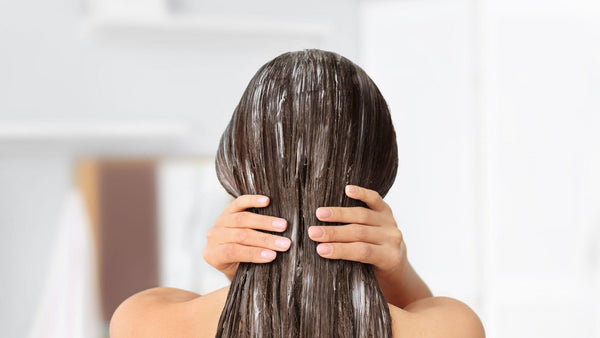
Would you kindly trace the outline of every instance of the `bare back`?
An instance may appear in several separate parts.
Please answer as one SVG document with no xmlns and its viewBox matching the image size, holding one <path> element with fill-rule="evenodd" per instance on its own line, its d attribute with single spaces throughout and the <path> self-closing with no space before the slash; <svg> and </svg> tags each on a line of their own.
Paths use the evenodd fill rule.
<svg viewBox="0 0 600 338">
<path fill-rule="evenodd" d="M 153 288 L 135 294 L 122 303 L 115 312 L 111 321 L 110 334 L 111 338 L 130 337 L 215 337 L 219 320 L 227 297 L 229 286 L 202 296 L 185 290 L 170 288 Z M 419 337 L 418 333 L 424 333 L 420 327 L 424 323 L 423 318 L 410 311 L 389 304 L 392 321 L 392 329 L 394 337 Z M 413 310 L 420 310 L 416 302 L 408 306 Z M 431 299 L 442 298 L 436 297 Z"/>
<path fill-rule="evenodd" d="M 230 287 L 226 287 L 203 296 L 185 290 L 170 288 L 154 288 L 143 291 L 132 296 L 122 303 L 112 316 L 109 335 L 113 338 L 132 337 L 163 337 L 167 336 L 186 337 L 215 337 L 220 316 Z M 403 309 L 389 304 L 392 323 L 393 336 L 397 338 L 410 337 L 449 337 L 480 338 L 485 336 L 482 324 L 476 314 L 462 302 L 447 297 L 432 297 L 416 301 Z"/>
</svg>

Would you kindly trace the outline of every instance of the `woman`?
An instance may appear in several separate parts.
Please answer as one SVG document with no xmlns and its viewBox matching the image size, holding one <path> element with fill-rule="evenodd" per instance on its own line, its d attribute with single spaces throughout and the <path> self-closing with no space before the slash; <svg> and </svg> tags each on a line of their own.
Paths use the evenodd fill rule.
<svg viewBox="0 0 600 338">
<path fill-rule="evenodd" d="M 263 66 L 251 80 L 221 140 L 216 161 L 218 177 L 225 189 L 237 199 L 228 206 L 209 233 L 204 258 L 232 280 L 232 285 L 204 296 L 172 288 L 155 288 L 136 294 L 121 304 L 111 319 L 111 337 L 149 336 L 302 337 L 483 337 L 484 333 L 480 320 L 464 303 L 448 298 L 434 297 L 409 264 L 402 236 L 396 225 L 389 207 L 382 199 L 393 183 L 397 167 L 397 151 L 394 131 L 387 106 L 377 87 L 361 68 L 339 55 L 318 50 L 307 50 L 281 55 Z"/>
</svg>

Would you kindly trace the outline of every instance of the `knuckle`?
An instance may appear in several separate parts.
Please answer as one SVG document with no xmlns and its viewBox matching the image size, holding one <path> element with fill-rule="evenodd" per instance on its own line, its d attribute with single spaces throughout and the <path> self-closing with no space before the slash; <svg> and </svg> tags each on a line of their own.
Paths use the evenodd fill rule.
<svg viewBox="0 0 600 338">
<path fill-rule="evenodd" d="M 258 240 L 262 245 L 263 247 L 267 247 L 271 245 L 270 244 L 275 242 L 275 239 L 271 239 L 271 236 L 267 234 L 260 234 Z"/>
<path fill-rule="evenodd" d="M 369 214 L 368 210 L 364 208 L 361 208 L 357 210 L 357 218 L 360 223 L 367 223 L 369 219 Z"/>
<path fill-rule="evenodd" d="M 214 230 L 215 232 L 214 228 L 210 228 L 212 229 L 209 229 L 206 235 L 207 242 L 208 241 L 210 242 L 213 238 L 214 240 Z"/>
<path fill-rule="evenodd" d="M 340 207 L 338 211 L 337 209 L 335 215 L 337 220 L 341 221 L 355 218 L 355 211 L 356 207 Z"/>
<path fill-rule="evenodd" d="M 365 244 L 361 244 L 357 249 L 357 253 L 359 260 L 364 261 L 368 260 L 370 257 L 372 253 L 372 250 L 370 246 Z"/>
<path fill-rule="evenodd" d="M 364 226 L 356 225 L 354 231 L 356 235 L 356 236 L 359 240 L 363 240 L 367 238 L 368 234 L 368 228 Z"/>
<path fill-rule="evenodd" d="M 235 242 L 242 243 L 246 240 L 248 236 L 248 232 L 247 229 L 237 229 L 234 234 Z"/>
<path fill-rule="evenodd" d="M 233 261 L 234 258 L 236 253 L 235 250 L 236 252 L 235 246 L 231 245 L 224 245 L 222 249 L 222 256 L 228 261 Z"/>
<path fill-rule="evenodd" d="M 400 230 L 398 229 L 396 229 L 391 237 L 392 241 L 395 246 L 400 246 L 403 241 L 403 236 Z"/>
<path fill-rule="evenodd" d="M 398 239 L 401 241 L 403 241 L 403 235 L 402 231 L 397 228 L 396 227 Z"/>
<path fill-rule="evenodd" d="M 245 220 L 247 216 L 246 216 L 245 212 L 237 212 L 239 213 L 235 213 L 233 217 L 233 221 L 235 225 L 239 225 Z"/>
</svg>

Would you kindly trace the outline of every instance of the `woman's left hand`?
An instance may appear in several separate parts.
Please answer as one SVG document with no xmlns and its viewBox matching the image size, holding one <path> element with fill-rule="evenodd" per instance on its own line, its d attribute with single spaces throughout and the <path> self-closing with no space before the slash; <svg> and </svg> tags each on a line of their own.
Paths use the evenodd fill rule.
<svg viewBox="0 0 600 338">
<path fill-rule="evenodd" d="M 366 202 L 368 208 L 360 207 L 322 207 L 316 210 L 316 215 L 318 219 L 325 222 L 350 223 L 346 225 L 336 226 L 311 226 L 308 230 L 309 237 L 313 240 L 320 243 L 317 247 L 317 251 L 320 256 L 330 259 L 341 259 L 366 263 L 373 265 L 378 280 L 397 273 L 403 269 L 406 263 L 406 247 L 404 243 L 402 233 L 398 228 L 389 206 L 376 191 L 352 185 L 348 185 L 345 190 L 348 197 Z"/>
</svg>

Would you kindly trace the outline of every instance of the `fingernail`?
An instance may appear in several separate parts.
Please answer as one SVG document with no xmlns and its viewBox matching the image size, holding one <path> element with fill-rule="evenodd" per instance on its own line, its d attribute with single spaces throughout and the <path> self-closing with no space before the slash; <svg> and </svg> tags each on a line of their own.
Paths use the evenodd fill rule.
<svg viewBox="0 0 600 338">
<path fill-rule="evenodd" d="M 274 251 L 268 250 L 264 250 L 261 252 L 261 256 L 266 259 L 271 260 L 275 258 L 276 254 Z"/>
<path fill-rule="evenodd" d="M 309 227 L 308 231 L 309 235 L 309 237 L 314 238 L 318 238 L 322 236 L 323 236 L 324 232 L 322 228 L 316 227 Z"/>
<path fill-rule="evenodd" d="M 317 251 L 319 255 L 327 255 L 331 254 L 332 250 L 332 249 L 331 245 L 327 244 L 321 244 L 317 246 Z"/>
<path fill-rule="evenodd" d="M 283 249 L 288 249 L 291 244 L 291 240 L 287 238 L 278 238 L 277 240 L 276 238 L 275 244 L 278 248 Z"/>
<path fill-rule="evenodd" d="M 351 185 L 347 185 L 346 188 L 346 193 L 349 194 L 353 194 L 357 192 L 357 190 L 356 186 Z"/>
<path fill-rule="evenodd" d="M 287 224 L 286 220 L 281 219 L 277 219 L 273 221 L 272 224 L 273 227 L 280 230 L 284 230 L 285 229 Z"/>
<path fill-rule="evenodd" d="M 317 217 L 320 218 L 327 218 L 331 216 L 332 214 L 331 210 L 330 210 L 326 208 L 318 208 L 316 212 Z"/>
<path fill-rule="evenodd" d="M 264 196 L 260 197 L 258 199 L 259 204 L 260 203 L 264 203 L 268 202 L 268 197 Z"/>
</svg>

